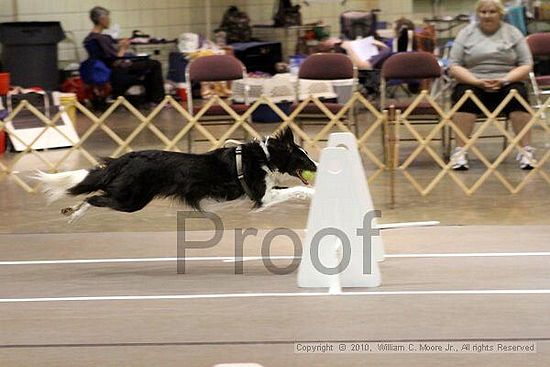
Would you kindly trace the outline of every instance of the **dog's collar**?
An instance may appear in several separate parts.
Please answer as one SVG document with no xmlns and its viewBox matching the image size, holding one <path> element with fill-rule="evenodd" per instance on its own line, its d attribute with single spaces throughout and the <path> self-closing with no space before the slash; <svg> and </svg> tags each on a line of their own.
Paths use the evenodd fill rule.
<svg viewBox="0 0 550 367">
<path fill-rule="evenodd" d="M 242 145 L 238 145 L 235 149 L 235 157 L 236 163 L 237 177 L 243 189 L 247 196 L 251 199 L 253 199 L 252 191 L 251 191 L 244 178 L 243 162 L 242 157 Z"/>
</svg>

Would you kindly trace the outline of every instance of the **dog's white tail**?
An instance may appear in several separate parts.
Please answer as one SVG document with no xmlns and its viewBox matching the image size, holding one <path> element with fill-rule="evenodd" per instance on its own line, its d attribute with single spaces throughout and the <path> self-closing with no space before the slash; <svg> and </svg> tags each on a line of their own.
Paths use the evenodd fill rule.
<svg viewBox="0 0 550 367">
<path fill-rule="evenodd" d="M 83 169 L 79 170 L 49 174 L 38 170 L 34 178 L 42 183 L 42 191 L 46 196 L 49 203 L 53 202 L 67 195 L 67 190 L 72 187 L 83 181 L 90 171 Z"/>
</svg>

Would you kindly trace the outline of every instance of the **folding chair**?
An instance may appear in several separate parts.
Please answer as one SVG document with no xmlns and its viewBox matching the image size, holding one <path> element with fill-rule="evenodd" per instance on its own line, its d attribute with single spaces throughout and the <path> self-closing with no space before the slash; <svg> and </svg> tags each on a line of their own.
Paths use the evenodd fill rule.
<svg viewBox="0 0 550 367">
<path fill-rule="evenodd" d="M 315 90 L 315 84 L 309 83 L 309 89 L 305 88 L 306 82 L 313 81 L 329 81 L 340 86 L 349 86 L 351 90 L 350 97 L 357 89 L 357 71 L 350 58 L 344 54 L 336 53 L 318 53 L 308 56 L 301 65 L 298 74 L 298 79 L 296 85 L 297 102 L 291 107 L 291 111 L 295 110 L 302 96 L 314 95 L 319 90 Z M 312 102 L 307 104 L 297 117 L 297 124 L 302 125 L 302 119 L 311 119 L 328 118 L 321 110 L 318 106 Z M 345 103 L 335 102 L 323 102 L 324 106 L 335 115 L 344 107 Z M 354 111 L 353 106 L 348 113 L 347 119 L 348 127 L 354 124 L 356 134 L 358 134 L 358 125 L 355 120 Z M 317 123 L 312 125 L 325 125 Z"/>
<path fill-rule="evenodd" d="M 432 79 L 441 78 L 442 70 L 433 54 L 425 52 L 400 52 L 389 57 L 382 66 L 381 82 L 380 87 L 381 99 L 380 104 L 382 109 L 386 109 L 392 104 L 397 110 L 405 111 L 411 104 L 410 99 L 404 100 L 393 99 L 388 100 L 386 94 L 388 83 L 391 81 L 407 82 L 424 79 Z M 430 105 L 428 101 L 423 100 L 418 105 L 410 114 L 407 119 L 414 125 L 418 125 L 437 124 L 440 119 L 439 115 L 435 109 Z M 445 136 L 445 129 L 442 129 L 441 138 L 433 140 L 441 140 L 442 144 L 442 150 L 445 154 L 446 141 Z M 417 141 L 413 138 L 400 138 L 400 141 Z M 382 134 L 382 144 L 385 145 L 384 134 Z"/>
<path fill-rule="evenodd" d="M 192 94 L 192 82 L 216 82 L 238 80 L 242 79 L 246 84 L 246 68 L 238 59 L 230 55 L 212 55 L 197 58 L 188 64 L 186 70 L 186 80 L 188 112 L 194 116 L 202 109 L 203 104 L 198 105 L 194 102 Z M 214 104 L 201 116 L 199 121 L 204 122 L 209 126 L 234 125 L 235 121 L 233 119 L 222 106 Z M 247 111 L 249 107 L 248 96 L 248 89 L 245 85 L 244 103 L 238 104 L 232 102 L 227 104 L 238 114 L 241 115 Z M 192 142 L 209 141 L 206 139 L 200 139 L 192 140 L 191 131 L 188 134 L 188 148 L 190 152 L 192 147 Z"/>
<path fill-rule="evenodd" d="M 526 39 L 528 45 L 534 58 L 538 59 L 542 58 L 550 63 L 550 33 L 536 33 L 528 36 Z M 550 74 L 536 75 L 533 70 L 529 75 L 536 103 L 536 107 L 539 108 L 543 105 L 543 96 L 550 95 Z"/>
</svg>

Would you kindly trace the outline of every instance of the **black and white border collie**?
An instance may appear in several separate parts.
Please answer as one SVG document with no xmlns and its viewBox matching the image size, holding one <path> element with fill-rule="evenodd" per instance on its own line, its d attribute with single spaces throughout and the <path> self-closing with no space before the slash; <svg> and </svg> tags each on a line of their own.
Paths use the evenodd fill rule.
<svg viewBox="0 0 550 367">
<path fill-rule="evenodd" d="M 201 210 L 201 200 L 206 199 L 213 199 L 217 201 L 230 201 L 248 197 L 256 209 L 269 206 L 295 198 L 300 199 L 309 199 L 313 194 L 313 188 L 304 186 L 286 187 L 277 186 L 281 174 L 287 174 L 301 179 L 304 184 L 309 184 L 302 175 L 303 171 L 316 171 L 317 165 L 299 145 L 295 144 L 291 128 L 286 128 L 277 135 L 259 140 L 254 140 L 237 146 L 220 148 L 203 154 L 192 154 L 154 150 L 131 152 L 115 159 L 107 158 L 101 164 L 90 170 L 81 170 L 50 174 L 38 172 L 37 178 L 42 182 L 43 191 L 51 202 L 66 196 L 89 195 L 80 204 L 61 210 L 62 214 L 69 217 L 69 223 L 77 220 L 92 206 L 110 208 L 117 211 L 134 212 L 142 209 L 155 198 L 175 198 L 197 210 Z"/>
</svg>

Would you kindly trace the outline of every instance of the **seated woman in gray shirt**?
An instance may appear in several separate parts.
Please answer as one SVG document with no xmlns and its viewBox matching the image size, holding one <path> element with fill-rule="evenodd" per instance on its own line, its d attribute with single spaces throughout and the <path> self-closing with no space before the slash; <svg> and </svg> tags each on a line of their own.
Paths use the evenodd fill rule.
<svg viewBox="0 0 550 367">
<path fill-rule="evenodd" d="M 504 8 L 499 0 L 479 0 L 476 5 L 477 22 L 466 27 L 460 31 L 455 40 L 450 55 L 450 74 L 459 82 L 452 94 L 453 104 L 457 102 L 467 90 L 471 90 L 491 112 L 499 105 L 511 89 L 516 89 L 524 99 L 528 100 L 527 91 L 522 81 L 527 78 L 533 63 L 531 54 L 524 38 L 520 31 L 513 26 L 503 22 Z M 453 117 L 453 121 L 467 138 L 471 135 L 477 115 L 481 112 L 474 102 L 469 99 Z M 503 111 L 512 122 L 513 129 L 517 135 L 526 125 L 531 117 L 516 99 L 512 99 L 506 106 Z M 529 130 L 519 142 L 523 148 L 518 155 L 521 169 L 533 169 L 535 162 L 533 155 L 534 149 L 530 145 L 531 135 Z M 451 157 L 452 168 L 456 170 L 465 170 L 469 168 L 467 157 L 467 153 L 464 148 L 465 142 L 457 136 L 456 139 L 457 145 Z"/>
</svg>

